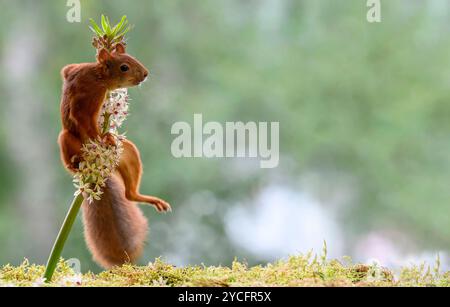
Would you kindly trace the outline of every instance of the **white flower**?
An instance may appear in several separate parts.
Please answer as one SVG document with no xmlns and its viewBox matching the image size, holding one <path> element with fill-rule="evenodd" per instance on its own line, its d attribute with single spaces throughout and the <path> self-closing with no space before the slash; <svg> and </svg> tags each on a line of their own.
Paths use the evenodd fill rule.
<svg viewBox="0 0 450 307">
<path fill-rule="evenodd" d="M 8 282 L 10 283 L 7 283 L 0 281 L 0 288 L 4 288 L 17 287 L 15 284 Z"/>
<path fill-rule="evenodd" d="M 46 281 L 45 278 L 39 278 L 37 279 L 33 282 L 32 287 L 40 287 L 44 286 Z"/>
<path fill-rule="evenodd" d="M 161 277 L 157 280 L 153 280 L 152 285 L 154 287 L 168 287 L 167 282 L 167 281 L 162 278 L 164 277 Z"/>
<path fill-rule="evenodd" d="M 105 144 L 101 137 L 97 140 L 91 140 L 82 146 L 81 160 L 78 171 L 75 173 L 73 181 L 76 188 L 75 197 L 81 194 L 91 203 L 96 200 L 100 200 L 103 193 L 102 190 L 105 187 L 107 179 L 111 176 L 120 162 L 121 155 L 123 151 L 122 141 L 127 137 L 118 133 L 118 129 L 123 123 L 128 115 L 128 104 L 129 98 L 127 93 L 127 89 L 120 89 L 110 93 L 104 103 L 98 123 L 101 131 L 111 133 L 115 138 L 116 146 L 112 146 Z"/>
<path fill-rule="evenodd" d="M 119 89 L 110 93 L 107 98 L 102 108 L 102 112 L 99 118 L 99 126 L 103 128 L 105 124 L 105 120 L 109 120 L 109 126 L 107 131 L 117 134 L 117 130 L 121 127 L 123 123 L 126 119 L 129 114 L 128 110 L 129 108 L 129 98 L 127 89 Z"/>
<path fill-rule="evenodd" d="M 67 276 L 61 279 L 58 283 L 61 286 L 81 286 L 83 281 L 83 279 L 82 274 L 74 274 L 76 275 L 68 276 Z"/>
<path fill-rule="evenodd" d="M 91 141 L 83 146 L 81 155 L 82 161 L 79 165 L 78 172 L 75 173 L 73 181 L 76 188 L 75 196 L 83 194 L 87 200 L 91 203 L 96 200 L 100 200 L 103 193 L 102 190 L 105 187 L 107 179 L 111 176 L 120 162 L 121 155 L 123 151 L 122 140 L 118 137 L 116 137 L 117 146 L 106 145 L 102 140 Z"/>
</svg>

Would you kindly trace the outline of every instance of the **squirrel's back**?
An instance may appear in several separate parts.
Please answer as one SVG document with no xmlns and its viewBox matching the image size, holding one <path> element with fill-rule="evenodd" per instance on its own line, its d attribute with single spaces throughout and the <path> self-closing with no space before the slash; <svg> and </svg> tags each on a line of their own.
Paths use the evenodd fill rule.
<svg viewBox="0 0 450 307">
<path fill-rule="evenodd" d="M 108 268 L 134 262 L 139 258 L 143 250 L 148 230 L 148 223 L 142 212 L 136 203 L 128 201 L 125 197 L 124 186 L 120 176 L 114 175 L 107 181 L 106 186 L 103 190 L 102 200 L 91 203 L 85 202 L 83 205 L 83 217 L 85 228 L 85 237 L 89 248 L 93 255 L 94 260 L 105 268 Z"/>
</svg>

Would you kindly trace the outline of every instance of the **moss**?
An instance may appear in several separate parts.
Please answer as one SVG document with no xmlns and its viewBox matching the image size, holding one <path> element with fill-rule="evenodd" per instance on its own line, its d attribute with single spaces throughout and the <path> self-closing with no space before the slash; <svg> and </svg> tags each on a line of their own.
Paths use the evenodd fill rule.
<svg viewBox="0 0 450 307">
<path fill-rule="evenodd" d="M 0 286 L 37 286 L 50 287 L 73 286 L 93 287 L 102 286 L 140 286 L 163 287 L 188 286 L 210 287 L 281 286 L 318 286 L 347 287 L 388 286 L 450 286 L 450 272 L 439 274 L 439 267 L 432 268 L 424 264 L 403 269 L 396 275 L 391 271 L 376 265 L 353 264 L 349 261 L 327 260 L 323 256 L 319 259 L 311 254 L 296 256 L 263 266 L 249 267 L 244 263 L 235 260 L 231 267 L 207 267 L 203 266 L 177 267 L 170 265 L 159 259 L 145 267 L 127 265 L 103 272 L 97 275 L 90 273 L 79 275 L 75 274 L 63 260 L 59 264 L 53 282 L 49 284 L 45 284 L 42 278 L 44 267 L 33 265 L 26 261 L 17 267 L 6 265 L 0 269 Z"/>
</svg>

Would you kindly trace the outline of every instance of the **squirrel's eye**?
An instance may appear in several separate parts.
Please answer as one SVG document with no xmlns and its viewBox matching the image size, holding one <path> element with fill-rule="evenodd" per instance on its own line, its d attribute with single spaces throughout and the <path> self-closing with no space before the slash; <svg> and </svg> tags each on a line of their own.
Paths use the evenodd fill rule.
<svg viewBox="0 0 450 307">
<path fill-rule="evenodd" d="M 129 66 L 125 64 L 124 64 L 120 66 L 120 70 L 123 72 L 127 72 L 129 70 Z"/>
</svg>

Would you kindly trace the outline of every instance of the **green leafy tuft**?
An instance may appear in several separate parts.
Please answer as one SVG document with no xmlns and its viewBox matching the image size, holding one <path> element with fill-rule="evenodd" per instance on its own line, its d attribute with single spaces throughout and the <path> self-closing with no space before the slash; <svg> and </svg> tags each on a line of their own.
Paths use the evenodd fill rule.
<svg viewBox="0 0 450 307">
<path fill-rule="evenodd" d="M 111 52 L 117 44 L 121 43 L 125 45 L 125 35 L 133 28 L 129 24 L 127 16 L 123 16 L 120 22 L 113 26 L 112 26 L 110 21 L 108 17 L 102 14 L 101 19 L 101 24 L 97 24 L 95 20 L 91 18 L 90 21 L 91 26 L 89 27 L 95 35 L 93 39 L 93 46 L 97 49 L 104 48 Z"/>
</svg>

